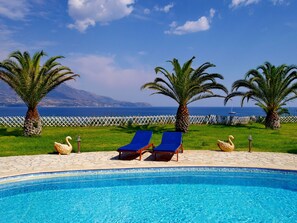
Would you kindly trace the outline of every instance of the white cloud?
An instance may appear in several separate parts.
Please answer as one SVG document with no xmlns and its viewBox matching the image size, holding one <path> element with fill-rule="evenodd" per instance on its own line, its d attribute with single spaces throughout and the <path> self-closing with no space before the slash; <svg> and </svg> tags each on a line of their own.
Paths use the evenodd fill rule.
<svg viewBox="0 0 297 223">
<path fill-rule="evenodd" d="M 180 26 L 174 27 L 174 23 L 169 26 L 173 28 L 172 29 L 168 31 L 167 31 L 164 33 L 171 34 L 182 35 L 184 34 L 191 33 L 208 30 L 210 27 L 208 19 L 204 16 L 195 21 L 187 21 L 184 25 Z"/>
<path fill-rule="evenodd" d="M 1 41 L 0 48 L 0 60 L 7 58 L 7 57 L 12 51 L 19 50 L 23 50 L 27 48 L 28 47 L 23 44 L 18 42 L 13 39 L 13 34 L 14 36 L 15 32 L 7 27 L 7 26 L 0 24 L 0 34 L 1 32 L 0 39 L 0 43 Z"/>
<path fill-rule="evenodd" d="M 256 4 L 261 0 L 232 0 L 231 4 L 230 5 L 231 8 L 235 8 L 241 6 L 246 6 L 252 4 Z"/>
<path fill-rule="evenodd" d="M 143 11 L 145 15 L 147 15 L 151 13 L 150 9 L 146 8 L 147 9 L 143 9 L 145 10 Z"/>
<path fill-rule="evenodd" d="M 210 10 L 210 18 L 213 18 L 215 14 L 216 11 L 212 8 Z"/>
<path fill-rule="evenodd" d="M 120 19 L 132 13 L 133 9 L 134 0 L 108 0 L 110 1 L 102 0 L 68 0 L 68 12 L 71 17 L 75 20 L 74 24 L 71 24 L 67 27 L 71 28 L 75 28 L 81 32 L 83 32 L 90 26 L 94 26 L 98 22 L 102 24 L 106 24 L 107 23 L 115 20 Z"/>
<path fill-rule="evenodd" d="M 274 4 L 272 5 L 289 5 L 290 3 L 286 0 L 272 0 L 270 1 Z"/>
<path fill-rule="evenodd" d="M 2 24 L 0 24 L 0 31 L 1 35 L 0 36 L 0 40 L 1 44 L 0 45 L 0 60 L 7 58 L 10 53 L 17 50 L 24 51 L 34 52 L 41 49 L 44 49 L 45 51 L 53 46 L 57 45 L 57 43 L 52 41 L 45 40 L 41 40 L 41 39 L 37 41 L 26 43 L 26 44 L 15 40 L 15 36 L 20 35 L 19 30 L 15 30 L 6 26 Z"/>
<path fill-rule="evenodd" d="M 73 86 L 79 89 L 82 89 L 101 95 L 109 96 L 119 100 L 134 101 L 145 101 L 147 100 L 142 98 L 148 96 L 147 92 L 141 92 L 140 87 L 145 83 L 151 81 L 154 74 L 153 68 L 150 70 L 146 70 L 142 68 L 137 67 L 127 68 L 123 68 L 118 65 L 114 56 L 86 55 L 81 56 L 72 56 L 68 57 L 66 62 L 69 67 L 76 73 L 80 74 L 80 78 L 77 79 L 77 81 L 69 83 Z"/>
<path fill-rule="evenodd" d="M 1 35 L 0 36 L 1 40 L 3 40 L 9 37 L 13 32 L 13 31 L 8 29 L 7 26 L 3 25 L 4 24 L 0 24 L 0 31 Z"/>
<path fill-rule="evenodd" d="M 169 4 L 162 7 L 160 7 L 157 5 L 153 8 L 157 11 L 159 11 L 167 13 L 174 7 L 174 4 L 172 3 Z"/>
<path fill-rule="evenodd" d="M 252 4 L 256 4 L 260 2 L 262 0 L 232 0 L 231 4 L 228 6 L 231 8 L 236 8 L 242 6 L 247 6 Z M 290 5 L 290 4 L 289 0 L 270 0 L 270 2 L 274 5 Z"/>
<path fill-rule="evenodd" d="M 30 47 L 30 49 L 35 50 L 45 49 L 45 50 L 49 48 L 53 48 L 51 47 L 59 45 L 58 44 L 58 43 L 54 41 L 44 40 L 37 40 L 39 41 L 34 41 L 34 45 L 33 43 Z"/>
<path fill-rule="evenodd" d="M 146 51 L 140 51 L 139 50 L 138 55 L 144 56 L 148 54 L 148 52 Z"/>
<path fill-rule="evenodd" d="M 172 28 L 173 28 L 177 27 L 177 23 L 178 22 L 174 21 L 168 26 Z"/>
<path fill-rule="evenodd" d="M 165 31 L 166 34 L 182 35 L 190 33 L 193 33 L 201 31 L 205 31 L 209 29 L 211 21 L 215 14 L 215 10 L 211 8 L 209 13 L 210 13 L 209 17 L 203 16 L 198 19 L 199 20 L 193 21 L 186 21 L 184 25 L 178 26 L 176 22 L 175 21 L 170 24 L 170 30 Z"/>
<path fill-rule="evenodd" d="M 25 18 L 25 17 L 29 12 L 30 11 L 29 6 L 29 2 L 26 0 L 0 0 L 0 16 L 2 16 L 6 17 L 10 19 L 17 20 L 21 20 Z"/>
</svg>

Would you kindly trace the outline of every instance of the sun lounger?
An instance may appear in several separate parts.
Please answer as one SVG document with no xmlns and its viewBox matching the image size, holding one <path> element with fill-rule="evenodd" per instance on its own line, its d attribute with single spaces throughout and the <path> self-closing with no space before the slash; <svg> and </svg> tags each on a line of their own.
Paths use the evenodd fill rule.
<svg viewBox="0 0 297 223">
<path fill-rule="evenodd" d="M 180 132 L 164 132 L 162 137 L 161 144 L 153 149 L 153 153 L 155 157 L 155 161 L 158 153 L 176 154 L 177 154 L 177 162 L 178 160 L 178 155 L 179 151 L 183 152 L 182 139 L 182 133 Z"/>
<path fill-rule="evenodd" d="M 131 142 L 131 143 L 128 144 L 119 148 L 117 151 L 119 152 L 119 159 L 121 159 L 121 154 L 124 153 L 132 153 L 139 154 L 139 159 L 140 161 L 142 157 L 142 153 L 146 150 L 151 147 L 153 147 L 153 144 L 149 142 L 152 136 L 152 131 L 140 130 L 138 130 L 135 134 Z"/>
</svg>

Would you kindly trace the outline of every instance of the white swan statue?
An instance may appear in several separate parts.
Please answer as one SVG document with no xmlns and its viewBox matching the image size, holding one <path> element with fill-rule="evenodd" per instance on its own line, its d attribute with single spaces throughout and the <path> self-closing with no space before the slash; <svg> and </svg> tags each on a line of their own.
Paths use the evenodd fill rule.
<svg viewBox="0 0 297 223">
<path fill-rule="evenodd" d="M 68 144 L 63 144 L 56 142 L 54 142 L 54 146 L 55 150 L 59 153 L 59 155 L 63 154 L 61 155 L 68 155 L 70 154 L 72 150 L 72 146 L 69 142 L 69 140 L 71 140 L 73 139 L 69 136 L 66 137 L 66 143 Z"/>
<path fill-rule="evenodd" d="M 225 141 L 218 140 L 217 144 L 220 149 L 225 152 L 232 152 L 234 150 L 235 146 L 231 140 L 234 140 L 234 137 L 231 135 L 229 135 L 228 138 L 228 142 L 223 142 Z"/>
</svg>

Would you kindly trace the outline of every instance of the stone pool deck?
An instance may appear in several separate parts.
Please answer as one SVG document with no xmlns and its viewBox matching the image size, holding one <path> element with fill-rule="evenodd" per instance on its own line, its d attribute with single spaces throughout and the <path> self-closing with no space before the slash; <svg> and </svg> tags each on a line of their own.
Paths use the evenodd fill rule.
<svg viewBox="0 0 297 223">
<path fill-rule="evenodd" d="M 124 160 L 118 160 L 118 153 L 114 151 L 112 152 L 87 152 L 78 154 L 74 153 L 67 155 L 47 154 L 49 155 L 20 156 L 6 157 L 0 157 L 0 177 L 12 176 L 22 174 L 46 172 L 58 171 L 75 170 L 100 169 L 127 168 L 154 167 L 166 167 L 189 166 L 214 166 L 237 167 L 248 167 L 267 168 L 291 170 L 297 170 L 297 155 L 295 154 L 263 152 L 232 152 L 228 153 L 219 151 L 189 151 L 185 150 L 183 154 L 179 154 L 179 161 L 176 163 L 176 154 L 172 157 L 165 156 L 161 156 L 158 161 L 154 161 L 154 158 L 150 152 L 143 153 L 142 161 L 138 161 L 138 157 L 132 156 L 123 156 Z"/>
</svg>

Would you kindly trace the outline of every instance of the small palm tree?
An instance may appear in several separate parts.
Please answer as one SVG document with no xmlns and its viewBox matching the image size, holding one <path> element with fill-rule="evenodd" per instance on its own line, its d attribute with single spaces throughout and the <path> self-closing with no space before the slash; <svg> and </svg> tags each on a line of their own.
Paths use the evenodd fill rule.
<svg viewBox="0 0 297 223">
<path fill-rule="evenodd" d="M 52 90 L 63 82 L 73 79 L 78 75 L 73 73 L 68 67 L 63 66 L 56 60 L 64 57 L 60 56 L 50 57 L 43 65 L 40 65 L 41 58 L 46 55 L 43 51 L 37 52 L 31 57 L 28 52 L 21 53 L 20 51 L 15 51 L 9 55 L 8 59 L 0 62 L 0 78 L 5 82 L 15 91 L 28 107 L 24 123 L 24 135 L 29 136 L 40 135 L 42 130 L 41 120 L 37 108 L 40 101 Z"/>
<path fill-rule="evenodd" d="M 259 66 L 257 69 L 253 69 L 247 72 L 245 79 L 238 80 L 233 83 L 231 92 L 225 99 L 225 105 L 229 99 L 236 96 L 242 96 L 241 105 L 243 107 L 244 100 L 249 101 L 250 99 L 254 100 L 256 105 L 263 109 L 266 114 L 265 123 L 266 128 L 276 129 L 280 127 L 280 120 L 279 115 L 287 110 L 282 107 L 288 102 L 292 100 L 297 98 L 297 81 L 296 83 L 297 75 L 297 66 L 295 65 L 288 66 L 284 64 L 277 67 L 272 65 L 268 62 L 265 62 L 264 65 Z M 239 91 L 238 88 L 245 88 L 247 91 Z"/>
<path fill-rule="evenodd" d="M 141 89 L 147 88 L 157 91 L 152 94 L 161 94 L 169 97 L 176 101 L 179 105 L 176 115 L 176 120 L 175 127 L 176 131 L 187 132 L 189 124 L 189 111 L 187 105 L 195 101 L 207 98 L 216 97 L 223 97 L 212 92 L 216 89 L 222 90 L 227 94 L 227 89 L 222 85 L 216 82 L 216 79 L 223 79 L 222 75 L 215 73 L 207 73 L 207 69 L 216 66 L 208 62 L 203 64 L 196 69 L 192 69 L 192 63 L 195 58 L 196 57 L 192 57 L 189 61 L 185 62 L 183 66 L 181 67 L 178 60 L 174 58 L 172 61 L 167 61 L 172 64 L 174 73 L 171 73 L 164 68 L 160 67 L 156 67 L 155 70 L 156 74 L 160 72 L 164 75 L 166 79 L 158 77 L 152 82 L 147 83 L 142 86 Z"/>
</svg>

